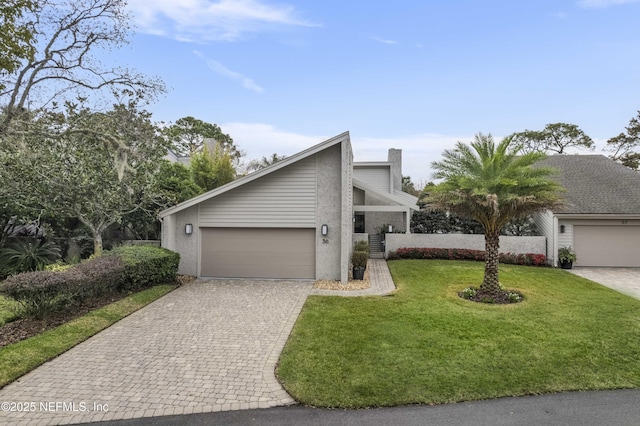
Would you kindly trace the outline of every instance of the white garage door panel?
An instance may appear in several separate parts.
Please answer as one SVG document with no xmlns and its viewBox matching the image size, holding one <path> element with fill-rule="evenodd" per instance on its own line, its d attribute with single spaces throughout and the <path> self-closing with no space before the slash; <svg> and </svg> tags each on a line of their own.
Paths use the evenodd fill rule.
<svg viewBox="0 0 640 426">
<path fill-rule="evenodd" d="M 640 267 L 640 226 L 591 226 L 581 225 L 573 227 L 574 248 L 577 257 L 576 266 L 600 266 L 623 267 Z"/>
<path fill-rule="evenodd" d="M 315 229 L 290 229 L 254 228 L 202 228 L 202 276 L 236 278 L 292 278 L 315 279 Z"/>
</svg>

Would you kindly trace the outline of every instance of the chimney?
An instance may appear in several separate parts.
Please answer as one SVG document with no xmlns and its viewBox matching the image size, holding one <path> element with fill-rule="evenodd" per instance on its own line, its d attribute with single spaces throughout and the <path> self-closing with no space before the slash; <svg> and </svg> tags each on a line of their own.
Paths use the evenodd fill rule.
<svg viewBox="0 0 640 426">
<path fill-rule="evenodd" d="M 392 191 L 395 189 L 402 190 L 402 149 L 397 149 L 391 148 L 388 152 L 388 161 L 391 165 L 390 174 L 391 172 Z"/>
</svg>

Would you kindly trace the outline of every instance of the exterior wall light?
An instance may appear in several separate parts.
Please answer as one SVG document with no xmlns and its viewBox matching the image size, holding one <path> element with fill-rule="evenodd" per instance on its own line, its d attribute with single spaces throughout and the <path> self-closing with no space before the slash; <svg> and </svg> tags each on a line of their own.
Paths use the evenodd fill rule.
<svg viewBox="0 0 640 426">
<path fill-rule="evenodd" d="M 185 234 L 190 235 L 193 233 L 193 225 L 189 223 L 185 225 Z"/>
<path fill-rule="evenodd" d="M 565 233 L 565 225 L 561 225 L 560 228 L 560 233 Z"/>
<path fill-rule="evenodd" d="M 327 236 L 328 234 L 328 226 L 327 224 L 323 224 L 321 227 L 321 235 L 323 236 Z"/>
<path fill-rule="evenodd" d="M 393 228 L 392 225 L 389 225 L 388 228 L 388 232 L 391 233 L 393 232 Z"/>
</svg>

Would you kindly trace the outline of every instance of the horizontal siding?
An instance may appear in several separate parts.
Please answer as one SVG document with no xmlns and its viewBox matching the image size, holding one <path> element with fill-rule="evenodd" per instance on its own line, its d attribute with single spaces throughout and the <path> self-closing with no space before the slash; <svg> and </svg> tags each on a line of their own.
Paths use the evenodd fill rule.
<svg viewBox="0 0 640 426">
<path fill-rule="evenodd" d="M 558 248 L 573 246 L 573 225 L 570 221 L 564 220 L 559 220 L 558 225 L 559 229 L 563 224 L 565 228 L 565 233 L 560 233 L 560 228 L 558 231 Z"/>
<path fill-rule="evenodd" d="M 549 210 L 545 210 L 534 215 L 533 218 L 535 224 L 538 229 L 539 234 L 546 237 L 546 254 L 548 262 L 552 264 L 555 262 L 555 255 L 553 252 L 553 248 L 554 224 L 553 213 Z"/>
<path fill-rule="evenodd" d="M 269 227 L 274 226 L 291 228 L 300 227 L 316 227 L 316 173 L 315 156 L 312 156 L 237 188 L 201 203 L 199 215 L 200 219 L 199 223 L 201 227 Z"/>
<path fill-rule="evenodd" d="M 354 166 L 353 177 L 374 188 L 390 193 L 390 170 L 388 166 L 376 166 L 360 167 Z"/>
</svg>

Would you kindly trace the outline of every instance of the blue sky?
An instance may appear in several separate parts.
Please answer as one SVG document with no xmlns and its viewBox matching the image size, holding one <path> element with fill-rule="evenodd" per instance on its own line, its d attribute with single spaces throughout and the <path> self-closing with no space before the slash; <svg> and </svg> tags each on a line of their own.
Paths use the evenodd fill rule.
<svg viewBox="0 0 640 426">
<path fill-rule="evenodd" d="M 109 58 L 163 79 L 172 91 L 149 107 L 155 120 L 169 122 L 188 115 L 220 125 L 247 154 L 247 160 L 273 153 L 289 155 L 349 129 L 356 161 L 385 160 L 388 147 L 401 148 L 404 155 L 404 173 L 418 183 L 430 180 L 430 164 L 458 140 L 469 142 L 477 132 L 493 134 L 496 138 L 527 129 L 542 129 L 547 123 L 562 122 L 576 124 L 599 143 L 598 154 L 607 139 L 621 132 L 640 107 L 640 0 L 573 0 L 381 1 L 341 0 L 308 1 L 290 0 L 128 0 L 137 32 L 129 45 Z"/>
</svg>

